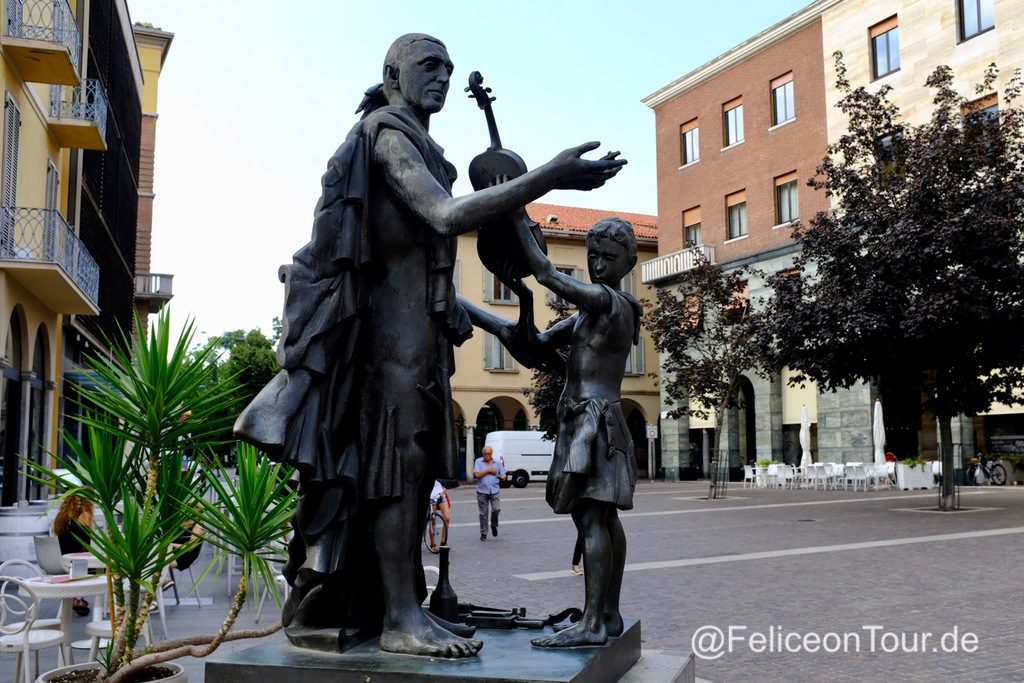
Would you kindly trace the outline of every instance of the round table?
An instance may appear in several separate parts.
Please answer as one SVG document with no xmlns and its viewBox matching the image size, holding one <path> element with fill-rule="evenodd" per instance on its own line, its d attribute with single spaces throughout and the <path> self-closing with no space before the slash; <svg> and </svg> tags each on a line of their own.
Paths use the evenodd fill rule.
<svg viewBox="0 0 1024 683">
<path fill-rule="evenodd" d="M 73 600 L 77 597 L 107 595 L 108 579 L 106 575 L 89 576 L 85 578 L 72 580 L 68 575 L 57 575 L 23 579 L 24 583 L 29 586 L 38 599 L 62 599 L 61 616 L 61 630 L 67 637 L 62 647 L 65 662 L 71 662 L 70 643 L 69 639 L 72 631 L 72 622 Z"/>
</svg>

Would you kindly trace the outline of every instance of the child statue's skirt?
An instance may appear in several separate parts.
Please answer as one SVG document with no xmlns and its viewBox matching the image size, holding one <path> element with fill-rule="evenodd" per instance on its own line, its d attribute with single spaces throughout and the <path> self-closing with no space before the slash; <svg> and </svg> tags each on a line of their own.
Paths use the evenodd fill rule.
<svg viewBox="0 0 1024 683">
<path fill-rule="evenodd" d="M 563 396 L 559 402 L 557 412 L 559 427 L 551 469 L 547 478 L 546 500 L 556 513 L 565 514 L 577 509 L 580 501 L 587 500 L 611 504 L 622 510 L 632 509 L 637 476 L 637 467 L 633 451 L 633 443 L 619 402 L 596 399 L 579 401 Z"/>
</svg>

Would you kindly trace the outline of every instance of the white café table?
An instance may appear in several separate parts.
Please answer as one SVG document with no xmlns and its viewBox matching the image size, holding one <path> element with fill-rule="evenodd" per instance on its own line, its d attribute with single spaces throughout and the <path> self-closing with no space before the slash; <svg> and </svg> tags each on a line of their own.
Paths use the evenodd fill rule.
<svg viewBox="0 0 1024 683">
<path fill-rule="evenodd" d="M 89 576 L 84 578 L 71 580 L 69 575 L 33 577 L 24 580 L 39 599 L 62 599 L 61 616 L 61 629 L 66 639 L 62 647 L 65 662 L 71 663 L 71 642 L 73 601 L 76 597 L 106 595 L 108 584 L 108 579 L 106 575 Z"/>
</svg>

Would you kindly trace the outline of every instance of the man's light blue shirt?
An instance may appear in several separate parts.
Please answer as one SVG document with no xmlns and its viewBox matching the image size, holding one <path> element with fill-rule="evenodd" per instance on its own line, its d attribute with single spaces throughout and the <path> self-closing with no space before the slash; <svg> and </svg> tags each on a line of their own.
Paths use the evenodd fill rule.
<svg viewBox="0 0 1024 683">
<path fill-rule="evenodd" d="M 504 476 L 506 472 L 504 465 L 497 459 L 492 459 L 492 463 L 486 463 L 482 457 L 475 459 L 474 468 L 474 472 L 482 472 L 494 465 L 498 475 L 489 473 L 477 479 L 476 489 L 478 493 L 491 494 L 495 494 L 499 493 L 500 487 L 500 478 Z"/>
</svg>

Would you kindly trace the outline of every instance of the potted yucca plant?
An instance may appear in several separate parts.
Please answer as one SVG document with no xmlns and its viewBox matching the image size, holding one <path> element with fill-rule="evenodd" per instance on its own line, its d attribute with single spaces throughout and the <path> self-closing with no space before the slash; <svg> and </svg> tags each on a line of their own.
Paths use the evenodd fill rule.
<svg viewBox="0 0 1024 683">
<path fill-rule="evenodd" d="M 112 355 L 88 360 L 97 382 L 81 389 L 85 433 L 84 444 L 64 433 L 70 456 L 55 456 L 58 468 L 68 469 L 75 477 L 62 479 L 49 469 L 37 468 L 34 476 L 91 501 L 102 520 L 82 541 L 106 564 L 112 587 L 113 637 L 99 663 L 64 667 L 39 678 L 42 683 L 130 683 L 136 680 L 188 680 L 172 660 L 184 656 L 206 657 L 225 641 L 268 635 L 280 629 L 280 623 L 259 630 L 232 632 L 233 624 L 255 584 L 275 585 L 270 561 L 281 559 L 296 495 L 288 481 L 290 473 L 248 445 L 237 446 L 237 482 L 229 478 L 212 452 L 235 418 L 223 407 L 233 403 L 234 386 L 228 381 L 217 381 L 212 347 L 189 353 L 195 327 L 188 321 L 174 343 L 166 308 L 146 336 L 112 346 Z M 199 581 L 231 555 L 240 557 L 243 565 L 237 588 L 221 626 L 216 633 L 156 642 L 141 650 L 140 641 L 164 567 L 203 540 L 219 550 Z M 203 535 L 178 545 L 196 522 L 203 528 Z"/>
</svg>

